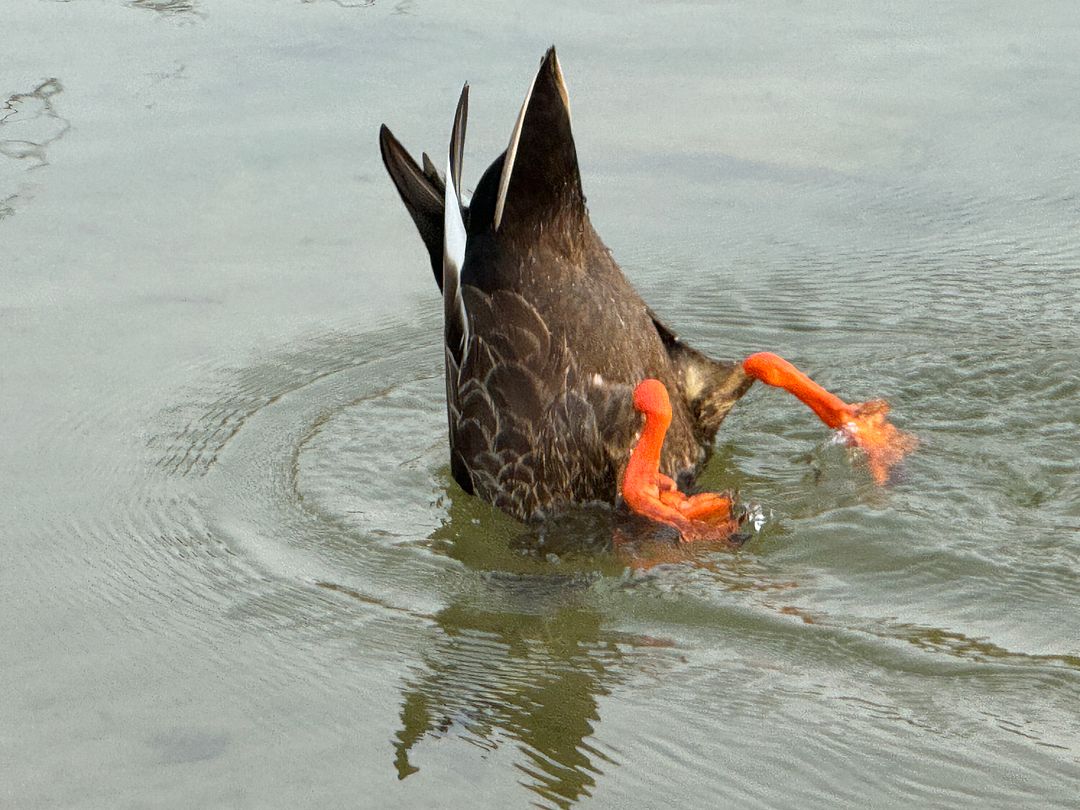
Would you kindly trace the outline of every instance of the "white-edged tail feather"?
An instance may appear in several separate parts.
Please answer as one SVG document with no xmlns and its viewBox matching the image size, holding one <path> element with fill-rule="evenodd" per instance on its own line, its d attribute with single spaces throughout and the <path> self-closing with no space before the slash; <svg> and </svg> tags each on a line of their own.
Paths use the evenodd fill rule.
<svg viewBox="0 0 1080 810">
<path fill-rule="evenodd" d="M 493 220 L 493 227 L 497 232 L 500 227 L 511 177 L 526 114 L 532 95 L 536 80 L 535 74 L 524 99 L 506 151 L 501 172 Z"/>
<path fill-rule="evenodd" d="M 468 85 L 465 84 L 457 108 L 448 151 L 444 204 L 443 281 L 444 313 L 444 327 L 446 337 L 457 336 L 461 344 L 450 348 L 462 358 L 468 346 L 469 326 L 460 286 L 460 277 L 465 257 L 467 234 L 462 216 L 460 193 L 464 138 L 467 114 Z"/>
</svg>

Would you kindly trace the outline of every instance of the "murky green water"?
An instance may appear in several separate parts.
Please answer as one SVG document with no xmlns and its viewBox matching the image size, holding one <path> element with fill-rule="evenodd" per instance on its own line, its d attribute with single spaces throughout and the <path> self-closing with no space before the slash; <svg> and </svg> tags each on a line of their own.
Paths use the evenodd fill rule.
<svg viewBox="0 0 1080 810">
<path fill-rule="evenodd" d="M 12 807 L 594 807 L 1075 806 L 1080 784 L 1080 326 L 1080 92 L 1080 10 L 1070 3 L 952 5 L 693 3 L 510 4 L 70 0 L 5 4 L 0 18 L 0 353 L 0 804 Z M 561 49 L 593 220 L 646 298 L 689 338 L 716 356 L 774 349 L 850 399 L 889 396 L 899 425 L 923 440 L 896 483 L 883 491 L 803 409 L 775 391 L 752 390 L 725 424 L 705 485 L 736 488 L 767 520 L 740 553 L 701 552 L 643 573 L 567 528 L 540 552 L 520 527 L 452 487 L 446 461 L 438 298 L 421 245 L 379 162 L 375 133 L 385 120 L 412 149 L 442 150 L 460 83 L 474 86 L 466 171 L 473 180 L 504 144 L 533 69 L 550 41 Z"/>
</svg>

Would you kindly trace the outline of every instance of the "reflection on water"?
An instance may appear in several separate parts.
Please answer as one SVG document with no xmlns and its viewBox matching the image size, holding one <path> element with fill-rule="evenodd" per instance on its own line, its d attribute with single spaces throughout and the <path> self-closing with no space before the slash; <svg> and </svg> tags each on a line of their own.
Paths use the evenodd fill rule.
<svg viewBox="0 0 1080 810">
<path fill-rule="evenodd" d="M 38 168 L 48 164 L 46 151 L 49 146 L 63 137 L 71 128 L 70 122 L 55 110 L 53 99 L 65 89 L 57 78 L 50 78 L 29 91 L 14 94 L 7 99 L 0 110 L 0 155 L 17 160 L 29 160 L 34 162 L 29 168 Z"/>
<path fill-rule="evenodd" d="M 207 13 L 200 7 L 200 0 L 121 0 L 124 7 L 155 12 L 163 18 L 171 19 L 182 24 L 191 23 L 200 18 L 207 18 Z M 68 3 L 75 2 L 75 0 L 52 0 L 58 3 Z"/>
<path fill-rule="evenodd" d="M 772 600 L 796 584 L 768 577 L 754 561 L 704 544 L 682 545 L 664 526 L 655 531 L 604 508 L 578 510 L 541 526 L 526 527 L 458 489 L 441 469 L 446 519 L 429 537 L 432 549 L 457 561 L 479 577 L 461 596 L 431 617 L 440 632 L 403 686 L 399 728 L 394 737 L 394 766 L 400 780 L 423 770 L 423 740 L 453 736 L 483 751 L 514 745 L 520 784 L 543 799 L 541 806 L 567 807 L 590 795 L 600 776 L 620 766 L 620 758 L 593 737 L 602 720 L 598 700 L 626 685 L 640 666 L 632 651 L 672 647 L 672 641 L 617 632 L 597 602 L 596 584 L 620 582 L 631 591 L 642 584 L 663 589 L 672 583 L 672 571 L 700 574 L 714 587 L 735 592 L 752 591 L 779 613 L 801 615 L 796 608 L 773 606 Z M 619 533 L 637 532 L 624 547 L 612 542 Z M 650 571 L 657 566 L 669 566 L 668 571 Z"/>
<path fill-rule="evenodd" d="M 652 639 L 618 632 L 611 617 L 620 613 L 600 595 L 616 589 L 621 607 L 637 612 L 657 598 L 665 606 L 648 620 L 674 621 L 685 629 L 724 624 L 747 609 L 771 633 L 799 646 L 800 627 L 812 627 L 841 647 L 853 644 L 881 666 L 896 666 L 890 644 L 896 640 L 929 654 L 932 660 L 915 665 L 931 669 L 983 664 L 1070 669 L 1069 656 L 1035 656 L 1013 651 L 950 630 L 900 623 L 883 610 L 862 616 L 821 605 L 815 597 L 834 574 L 769 564 L 769 549 L 791 544 L 790 528 L 756 510 L 750 545 L 742 551 L 676 544 L 672 537 L 638 537 L 623 546 L 611 541 L 624 526 L 610 509 L 583 510 L 541 527 L 524 526 L 455 487 L 446 468 L 438 376 L 393 381 L 360 398 L 343 399 L 304 433 L 296 492 L 306 511 L 329 526 L 348 528 L 340 545 L 401 541 L 400 550 L 423 548 L 462 565 L 456 587 L 441 590 L 448 603 L 428 613 L 395 611 L 434 625 L 436 635 L 420 648 L 402 684 L 398 727 L 393 734 L 393 770 L 401 780 L 424 772 L 426 744 L 440 739 L 462 744 L 462 757 L 483 757 L 485 751 L 510 751 L 521 783 L 547 806 L 568 807 L 621 769 L 626 757 L 604 745 L 603 697 L 624 700 L 642 663 L 634 650 L 657 646 Z M 873 522 L 865 514 L 846 525 L 840 514 L 870 505 L 887 515 L 894 511 L 887 500 L 867 497 L 878 490 L 867 479 L 857 485 L 846 455 L 824 438 L 815 457 L 824 474 L 813 478 L 796 472 L 794 498 L 776 489 L 768 499 L 793 520 L 823 521 L 830 536 L 820 541 L 825 552 L 843 536 L 859 538 Z M 722 446 L 703 476 L 709 486 L 730 486 L 750 456 L 731 443 Z M 442 520 L 423 542 L 409 541 L 407 527 L 421 525 L 434 511 Z M 322 383 L 351 394 L 357 387 L 331 374 Z M 295 358 L 275 366 L 334 363 L 325 353 L 320 360 Z M 1056 740 L 1056 729 L 1043 727 L 1025 732 L 1041 740 Z M 826 567 L 840 572 L 862 552 L 831 561 Z M 361 338 L 350 352 L 360 359 L 367 350 Z M 939 559 L 933 576 L 951 577 Z M 303 396 L 314 403 L 324 398 L 312 390 Z M 348 595 L 366 602 L 362 586 Z M 769 483 L 758 479 L 748 489 L 759 491 Z M 903 713 L 879 714 L 892 721 Z"/>
<path fill-rule="evenodd" d="M 158 104 L 157 96 L 162 86 L 170 82 L 186 80 L 187 64 L 176 60 L 171 69 L 154 71 L 147 74 L 149 81 L 135 93 L 136 98 L 149 99 L 143 102 L 143 107 L 148 110 L 154 109 Z"/>
<path fill-rule="evenodd" d="M 15 214 L 17 202 L 28 195 L 27 188 L 19 183 L 19 176 L 22 169 L 34 170 L 48 165 L 48 148 L 65 136 L 71 128 L 71 123 L 57 112 L 53 101 L 64 89 L 58 78 L 49 78 L 28 91 L 16 93 L 8 97 L 0 108 L 0 155 L 12 161 L 28 161 L 24 166 L 14 162 L 0 162 L 0 221 Z"/>
<path fill-rule="evenodd" d="M 1063 667 L 1080 673 L 1080 654 L 1068 654 L 1034 655 L 1014 652 L 984 639 L 972 638 L 962 633 L 939 628 L 901 624 L 883 626 L 880 631 L 882 636 L 890 636 L 903 639 L 920 649 L 975 661 L 991 663 L 995 662 Z"/>
<path fill-rule="evenodd" d="M 470 600 L 449 606 L 435 616 L 442 635 L 436 645 L 425 653 L 417 674 L 405 683 L 401 709 L 401 729 L 396 733 L 394 764 L 401 779 L 421 769 L 423 738 L 454 734 L 482 749 L 513 743 L 521 754 L 515 765 L 522 772 L 522 784 L 556 806 L 565 807 L 589 793 L 606 766 L 617 763 L 589 739 L 600 719 L 597 702 L 618 679 L 617 668 L 620 654 L 614 641 L 603 630 L 603 617 L 585 608 L 565 604 L 566 596 L 556 582 L 539 595 L 529 589 L 530 612 L 494 612 Z"/>
<path fill-rule="evenodd" d="M 371 7 L 375 5 L 376 0 L 328 0 L 341 8 L 364 8 Z M 304 4 L 312 4 L 322 2 L 322 0 L 300 0 Z"/>
<path fill-rule="evenodd" d="M 206 13 L 201 10 L 197 0 L 126 0 L 125 5 L 130 8 L 141 9 L 155 12 L 163 17 L 174 18 L 190 22 L 196 17 L 207 17 Z"/>
<path fill-rule="evenodd" d="M 611 538 L 607 511 L 585 517 L 577 527 L 581 532 L 555 531 L 556 537 L 528 529 L 451 485 L 446 499 L 447 519 L 430 537 L 432 548 L 481 573 L 478 584 L 433 617 L 441 634 L 403 687 L 400 729 L 395 736 L 395 767 L 401 780 L 421 769 L 423 739 L 453 734 L 483 750 L 513 744 L 520 755 L 516 762 L 523 785 L 560 809 L 589 794 L 605 764 L 617 764 L 590 739 L 600 718 L 597 702 L 619 678 L 620 652 L 600 613 L 588 605 L 588 589 L 605 565 L 611 572 L 619 564 L 604 551 Z"/>
</svg>

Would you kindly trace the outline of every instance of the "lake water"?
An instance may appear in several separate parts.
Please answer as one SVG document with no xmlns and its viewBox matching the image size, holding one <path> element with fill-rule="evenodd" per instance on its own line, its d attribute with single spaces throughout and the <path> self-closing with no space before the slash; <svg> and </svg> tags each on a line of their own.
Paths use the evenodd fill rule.
<svg viewBox="0 0 1080 810">
<path fill-rule="evenodd" d="M 7 807 L 1075 807 L 1080 786 L 1080 326 L 1080 9 L 1073 3 L 612 3 L 575 4 L 205 0 L 5 1 L 0 13 L 0 309 L 0 805 Z M 755 386 L 726 421 L 703 485 L 733 489 L 765 519 L 741 551 L 691 551 L 643 571 L 599 543 L 547 547 L 449 482 L 438 299 L 422 245 L 380 164 L 376 130 L 385 120 L 409 148 L 442 154 L 461 82 L 473 84 L 465 185 L 504 147 L 532 71 L 555 41 L 569 84 L 584 183 L 595 224 L 646 299 L 690 340 L 717 357 L 776 350 L 851 401 L 884 395 L 922 445 L 885 489 L 803 407 L 778 391 Z"/>
</svg>

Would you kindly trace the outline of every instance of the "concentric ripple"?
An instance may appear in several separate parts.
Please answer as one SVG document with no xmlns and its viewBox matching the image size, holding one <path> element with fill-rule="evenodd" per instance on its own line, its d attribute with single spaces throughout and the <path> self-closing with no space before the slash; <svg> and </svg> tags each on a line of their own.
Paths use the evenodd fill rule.
<svg viewBox="0 0 1080 810">
<path fill-rule="evenodd" d="M 985 385 L 995 362 L 1014 375 L 1021 357 L 905 356 L 923 370 L 919 387 L 885 367 L 847 369 L 852 379 L 872 377 L 895 392 L 900 413 L 935 412 L 918 427 L 926 445 L 891 491 L 876 488 L 853 456 L 809 424 L 793 430 L 790 407 L 755 394 L 731 418 L 703 484 L 736 489 L 770 519 L 743 552 L 688 553 L 679 561 L 637 572 L 603 543 L 585 542 L 569 553 L 456 489 L 447 472 L 437 320 L 426 314 L 414 328 L 399 323 L 365 334 L 328 336 L 250 367 L 213 374 L 196 402 L 170 409 L 150 443 L 162 481 L 158 494 L 155 565 L 165 562 L 196 599 L 210 577 L 232 616 L 255 627 L 294 634 L 309 644 L 341 643 L 357 619 L 371 629 L 353 653 L 388 661 L 415 649 L 400 687 L 400 726 L 392 735 L 393 765 L 403 780 L 446 755 L 439 740 L 457 740 L 478 751 L 511 756 L 525 786 L 546 805 L 565 807 L 603 787 L 603 774 L 640 756 L 620 745 L 629 693 L 676 678 L 681 685 L 671 699 L 688 707 L 711 695 L 709 713 L 679 712 L 680 724 L 707 738 L 709 718 L 815 711 L 821 724 L 832 709 L 863 719 L 894 745 L 916 732 L 925 751 L 947 753 L 961 772 L 997 755 L 999 734 L 1065 755 L 1031 760 L 1032 775 L 1065 779 L 1077 762 L 1075 729 L 1058 712 L 1080 697 L 1080 658 L 1066 640 L 1030 631 L 1039 609 L 1080 599 L 1073 572 L 1075 548 L 1052 544 L 1043 553 L 969 543 L 955 530 L 974 514 L 1011 532 L 1017 524 L 1016 508 L 979 500 L 978 491 L 999 491 L 1023 456 L 999 448 L 996 462 L 965 475 L 989 476 L 982 487 L 925 485 L 936 469 L 959 464 L 1000 421 L 980 422 L 964 410 L 964 387 Z M 780 757 L 787 767 L 825 772 L 856 754 L 841 738 L 825 736 L 805 750 L 757 749 L 758 764 Z M 712 771 L 714 765 L 684 751 L 673 767 L 709 771 L 742 800 L 768 801 L 762 782 Z M 1030 368 L 1032 400 L 1071 400 L 1051 352 Z M 1047 458 L 1044 476 L 1027 469 L 1026 509 L 1063 495 L 1065 468 Z M 765 698 L 727 689 L 717 695 L 719 673 L 735 671 L 756 687 L 782 677 Z M 1016 634 L 995 615 L 970 611 L 990 591 L 1020 619 Z M 896 689 L 914 696 L 927 677 L 937 678 L 949 699 L 895 704 Z M 919 790 L 913 771 L 903 771 L 879 795 L 890 800 Z M 994 731 L 957 761 L 954 736 L 974 727 Z M 639 737 L 652 756 L 673 757 L 673 742 L 659 729 Z M 1037 447 L 1054 425 L 1008 424 L 1019 440 Z M 865 692 L 851 693 L 844 672 L 855 669 L 865 681 Z M 586 522 L 559 531 L 589 533 L 604 525 Z M 1037 705 L 1016 700 L 1033 687 L 1042 695 Z M 293 677 L 318 678 L 295 660 Z"/>
</svg>

